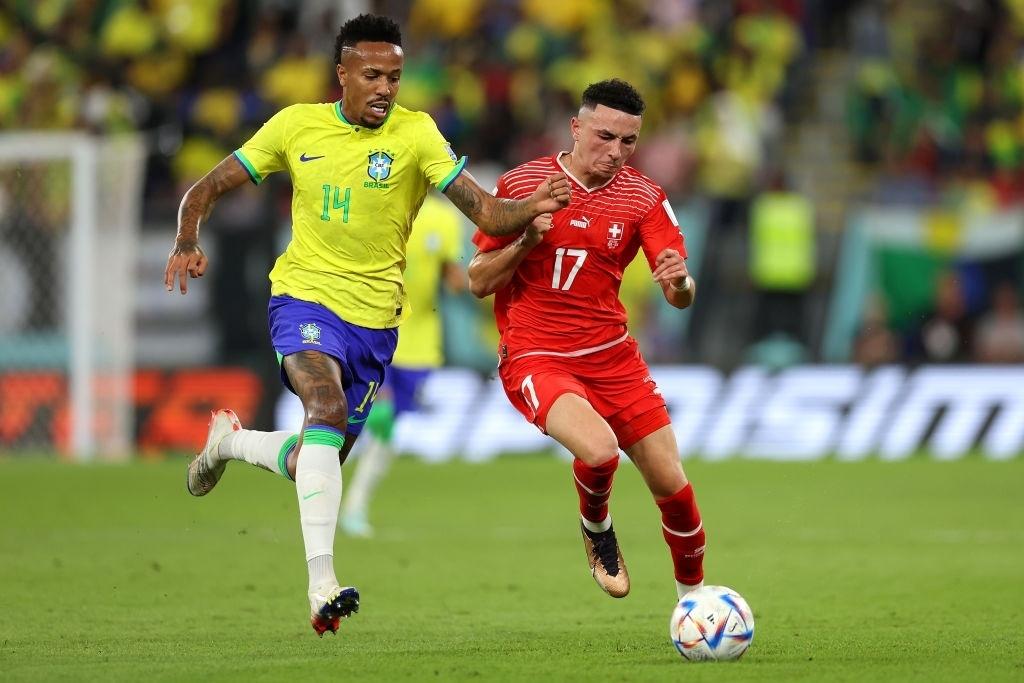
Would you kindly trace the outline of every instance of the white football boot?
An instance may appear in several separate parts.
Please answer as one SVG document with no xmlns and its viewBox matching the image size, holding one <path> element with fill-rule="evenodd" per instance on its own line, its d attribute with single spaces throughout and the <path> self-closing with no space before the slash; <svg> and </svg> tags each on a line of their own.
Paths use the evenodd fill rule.
<svg viewBox="0 0 1024 683">
<path fill-rule="evenodd" d="M 228 461 L 219 457 L 218 448 L 222 440 L 231 432 L 241 430 L 242 426 L 237 416 L 232 410 L 226 409 L 212 411 L 207 440 L 203 448 L 189 464 L 187 474 L 187 490 L 194 496 L 203 496 L 210 492 L 216 485 L 221 477 Z"/>
</svg>

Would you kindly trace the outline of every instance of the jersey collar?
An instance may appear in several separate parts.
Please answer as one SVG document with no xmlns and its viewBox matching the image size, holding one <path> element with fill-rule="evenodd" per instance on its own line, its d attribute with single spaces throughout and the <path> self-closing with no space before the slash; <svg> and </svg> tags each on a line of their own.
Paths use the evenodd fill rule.
<svg viewBox="0 0 1024 683">
<path fill-rule="evenodd" d="M 582 189 L 588 193 L 595 192 L 604 188 L 614 181 L 617 176 L 618 172 L 607 181 L 601 185 L 593 188 L 589 188 L 581 181 L 573 175 L 563 163 L 562 157 L 571 153 L 567 151 L 561 151 L 555 155 L 554 159 L 556 163 L 566 175 L 569 178 L 577 184 Z"/>
<path fill-rule="evenodd" d="M 397 105 L 397 103 L 392 103 L 385 118 L 377 128 L 370 128 L 361 125 L 357 127 L 346 118 L 342 111 L 340 99 L 334 103 L 334 111 L 339 121 L 347 127 L 356 131 L 364 130 L 370 133 L 379 133 L 385 126 Z"/>
</svg>

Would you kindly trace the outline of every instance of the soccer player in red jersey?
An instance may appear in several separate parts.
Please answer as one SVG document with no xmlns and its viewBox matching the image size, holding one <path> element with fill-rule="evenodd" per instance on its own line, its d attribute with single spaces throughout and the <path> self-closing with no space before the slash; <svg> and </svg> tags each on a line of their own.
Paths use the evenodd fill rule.
<svg viewBox="0 0 1024 683">
<path fill-rule="evenodd" d="M 509 400 L 528 420 L 567 448 L 574 456 L 573 471 L 580 504 L 582 534 L 591 572 L 600 587 L 613 597 L 624 597 L 629 591 L 628 575 L 607 508 L 621 448 L 638 467 L 662 514 L 663 536 L 670 549 L 679 597 L 702 584 L 705 535 L 692 487 L 683 471 L 665 403 L 634 340 L 627 330 L 627 314 L 618 297 L 623 271 L 641 248 L 668 303 L 683 310 L 694 302 L 696 285 L 686 269 L 684 240 L 664 190 L 626 163 L 636 147 L 644 104 L 638 92 L 626 82 L 614 79 L 592 84 L 583 92 L 580 112 L 570 120 L 574 149 L 524 163 L 501 176 L 495 194 L 503 198 L 526 198 L 553 172 L 565 172 L 571 183 L 572 201 L 566 209 L 539 217 L 519 235 L 492 237 L 478 231 L 473 238 L 478 250 L 468 267 L 472 292 L 480 298 L 495 293 L 495 315 L 501 336 L 498 372 Z"/>
</svg>

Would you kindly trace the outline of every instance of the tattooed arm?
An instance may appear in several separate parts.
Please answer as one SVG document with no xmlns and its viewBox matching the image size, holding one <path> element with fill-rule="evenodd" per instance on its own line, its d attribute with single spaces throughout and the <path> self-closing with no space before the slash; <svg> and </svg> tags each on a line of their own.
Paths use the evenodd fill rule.
<svg viewBox="0 0 1024 683">
<path fill-rule="evenodd" d="M 568 205 L 570 198 L 569 184 L 564 174 L 558 173 L 548 177 L 529 198 L 518 200 L 496 198 L 482 188 L 468 172 L 464 171 L 444 190 L 447 196 L 481 231 L 490 236 L 501 236 L 513 234 L 529 225 L 536 217 L 546 213 L 553 213 Z"/>
<path fill-rule="evenodd" d="M 186 273 L 193 278 L 202 277 L 209 262 L 198 241 L 199 223 L 208 217 L 215 201 L 224 193 L 237 187 L 249 180 L 248 172 L 233 155 L 227 157 L 186 192 L 179 207 L 177 235 L 165 271 L 165 284 L 167 291 L 172 291 L 177 277 L 182 295 L 187 294 L 187 282 Z"/>
</svg>

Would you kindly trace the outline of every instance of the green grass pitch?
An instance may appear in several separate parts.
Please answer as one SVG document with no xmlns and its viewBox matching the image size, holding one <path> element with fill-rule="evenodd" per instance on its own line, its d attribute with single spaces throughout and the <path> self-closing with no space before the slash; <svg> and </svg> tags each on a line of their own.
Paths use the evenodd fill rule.
<svg viewBox="0 0 1024 683">
<path fill-rule="evenodd" d="M 587 573 L 568 464 L 548 457 L 521 457 L 478 466 L 460 463 L 432 466 L 401 459 L 382 487 L 374 509 L 378 538 L 355 541 L 338 536 L 336 562 L 341 580 L 361 588 L 364 608 L 333 637 L 317 638 L 308 624 L 303 553 L 292 486 L 276 476 L 233 462 L 218 489 L 205 499 L 192 499 L 184 489 L 184 461 L 83 467 L 42 460 L 0 459 L 0 679 L 126 681 L 269 680 L 778 681 L 1024 681 L 1024 460 L 996 464 L 973 458 L 958 462 L 772 464 L 755 462 L 687 463 L 708 529 L 707 581 L 732 586 L 747 598 L 757 617 L 753 646 L 737 663 L 688 664 L 680 659 L 667 639 L 667 620 L 675 599 L 671 571 L 655 508 L 631 465 L 620 468 L 611 507 L 634 587 L 623 601 L 604 596 Z"/>
</svg>

